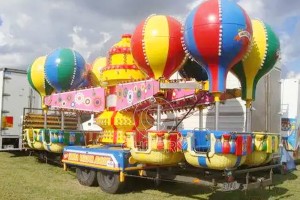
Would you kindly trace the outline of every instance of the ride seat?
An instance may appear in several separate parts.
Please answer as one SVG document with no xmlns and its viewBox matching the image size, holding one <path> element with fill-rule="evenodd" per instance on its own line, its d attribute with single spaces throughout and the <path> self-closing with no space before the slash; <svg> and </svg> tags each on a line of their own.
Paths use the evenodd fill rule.
<svg viewBox="0 0 300 200">
<path fill-rule="evenodd" d="M 203 130 L 202 130 L 196 130 L 194 131 L 195 145 L 195 150 L 197 151 L 208 152 L 206 151 L 210 148 L 209 131 Z"/>
</svg>

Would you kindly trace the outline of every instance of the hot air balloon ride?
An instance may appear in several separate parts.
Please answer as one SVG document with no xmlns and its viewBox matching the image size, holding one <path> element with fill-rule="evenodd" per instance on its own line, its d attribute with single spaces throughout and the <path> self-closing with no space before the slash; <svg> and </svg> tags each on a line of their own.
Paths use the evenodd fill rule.
<svg viewBox="0 0 300 200">
<path fill-rule="evenodd" d="M 28 69 L 27 76 L 29 82 L 32 88 L 40 94 L 41 98 L 43 112 L 46 113 L 47 111 L 47 106 L 45 106 L 44 102 L 44 98 L 46 95 L 50 95 L 54 90 L 48 83 L 46 80 L 45 75 L 45 64 L 46 56 L 42 56 L 37 58 L 36 58 Z M 26 132 L 26 139 L 29 146 L 31 148 L 39 150 L 43 150 L 42 135 L 40 131 L 40 129 L 28 129 Z"/>
<path fill-rule="evenodd" d="M 86 78 L 86 63 L 83 57 L 76 51 L 71 49 L 65 48 L 60 48 L 55 50 L 47 56 L 45 63 L 45 70 L 46 78 L 48 82 L 56 91 L 60 92 L 78 88 Z"/>
<path fill-rule="evenodd" d="M 253 40 L 251 45 L 251 51 L 247 54 L 245 58 L 233 67 L 231 71 L 237 76 L 240 81 L 242 88 L 242 99 L 246 101 L 246 106 L 248 113 L 251 106 L 251 102 L 255 99 L 255 93 L 257 84 L 261 77 L 268 73 L 273 67 L 278 59 L 280 46 L 279 41 L 277 37 L 269 25 L 266 24 L 260 20 L 252 20 L 253 34 Z M 247 131 L 251 131 L 251 124 L 247 122 Z M 251 119 L 248 115 L 247 120 Z"/>
<path fill-rule="evenodd" d="M 61 92 L 80 88 L 88 86 L 88 71 L 89 65 L 85 61 L 83 57 L 76 51 L 68 48 L 59 48 L 47 55 L 45 62 L 45 76 L 47 81 L 57 92 Z M 63 149 L 66 144 L 71 144 L 72 142 L 78 144 L 82 144 L 82 141 L 78 138 L 82 137 L 82 133 L 69 133 L 64 130 L 65 124 L 61 122 L 61 132 L 56 126 L 52 126 L 55 128 L 41 130 L 44 148 L 48 151 L 58 153 L 62 152 Z M 60 116 L 53 116 L 62 121 L 66 120 L 73 121 L 68 128 L 73 131 L 77 124 L 78 123 L 73 124 L 75 115 L 65 116 L 64 111 L 60 111 Z M 71 139 L 76 138 L 78 139 Z"/>
<path fill-rule="evenodd" d="M 157 80 L 167 79 L 171 77 L 171 75 L 178 71 L 185 62 L 186 56 L 181 44 L 181 39 L 183 36 L 181 23 L 173 17 L 164 15 L 151 15 L 139 24 L 136 28 L 132 36 L 131 45 L 131 49 L 134 60 L 138 67 L 150 78 Z M 158 119 L 160 115 L 160 112 L 157 112 Z M 160 105 L 157 105 L 157 109 L 159 110 Z M 156 129 L 161 129 L 158 125 Z"/>
<path fill-rule="evenodd" d="M 139 68 L 143 71 L 151 78 L 158 79 L 163 78 L 167 79 L 171 77 L 172 74 L 179 70 L 185 61 L 185 54 L 182 48 L 181 43 L 181 37 L 183 37 L 181 30 L 181 23 L 174 18 L 169 16 L 159 15 L 151 15 L 145 20 L 140 23 L 137 27 L 132 37 L 131 44 L 132 54 L 135 61 Z"/>
<path fill-rule="evenodd" d="M 166 15 L 151 15 L 137 26 L 133 34 L 123 34 L 120 38 L 108 51 L 106 57 L 98 57 L 91 65 L 87 64 L 81 55 L 72 49 L 64 48 L 56 49 L 47 56 L 37 59 L 29 70 L 28 79 L 33 87 L 43 96 L 47 95 L 44 102 L 49 108 L 48 115 L 43 119 L 52 119 L 51 123 L 38 124 L 43 128 L 24 128 L 26 133 L 37 142 L 35 147 L 32 142 L 30 147 L 55 153 L 63 153 L 62 160 L 65 168 L 69 166 L 76 167 L 77 177 L 80 183 L 90 185 L 97 180 L 102 190 L 116 194 L 124 183 L 127 176 L 136 176 L 135 170 L 139 176 L 157 181 L 164 180 L 185 181 L 191 183 L 201 184 L 224 188 L 229 190 L 259 187 L 269 184 L 275 165 L 252 168 L 266 164 L 272 160 L 279 147 L 279 136 L 272 133 L 241 131 L 241 116 L 242 110 L 238 110 L 238 116 L 232 115 L 230 102 L 225 112 L 230 114 L 227 120 L 240 123 L 232 123 L 228 130 L 222 130 L 226 126 L 218 127 L 219 103 L 239 96 L 240 88 L 225 87 L 227 75 L 230 70 L 239 78 L 242 86 L 242 99 L 246 101 L 248 112 L 255 95 L 256 84 L 275 64 L 279 50 L 279 42 L 275 34 L 268 25 L 258 20 L 251 20 L 247 14 L 234 0 L 206 0 L 190 12 L 183 26 L 177 19 Z M 202 111 L 215 103 L 215 130 L 209 130 L 211 115 L 207 111 L 205 122 L 202 118 Z M 253 175 L 255 171 L 270 169 L 270 179 L 264 179 Z M 199 108 L 199 128 L 193 118 L 181 127 L 179 125 L 188 117 L 195 116 L 196 108 Z M 170 77 L 177 72 L 184 78 L 174 79 Z M 239 176 L 233 181 L 233 176 L 241 173 L 247 173 L 246 177 Z M 205 174 L 205 180 L 197 179 L 201 174 Z M 90 120 L 84 128 L 85 120 L 89 116 Z M 236 182 L 242 179 L 246 184 Z M 95 133 L 92 125 L 97 125 Z M 50 113 L 50 108 L 54 110 L 54 114 Z M 208 127 L 203 127 L 204 121 Z M 56 93 L 51 94 L 54 89 Z M 187 173 L 189 177 L 184 177 Z"/>
<path fill-rule="evenodd" d="M 234 66 L 231 71 L 237 76 L 240 81 L 242 88 L 242 99 L 246 101 L 246 131 L 251 132 L 251 110 L 250 110 L 252 102 L 255 100 L 255 93 L 257 84 L 259 80 L 271 70 L 274 66 L 279 56 L 280 46 L 279 40 L 274 32 L 269 25 L 260 20 L 254 19 L 256 20 L 252 20 L 253 34 L 253 39 L 252 43 L 251 50 L 244 59 Z M 279 139 L 277 135 L 270 135 L 266 136 L 262 133 L 256 133 L 254 138 L 255 142 L 254 143 L 256 147 L 256 151 L 252 154 L 247 157 L 246 163 L 247 165 L 256 166 L 270 161 L 273 156 L 269 156 L 275 151 L 268 150 L 268 142 L 274 141 L 278 143 Z"/>
<path fill-rule="evenodd" d="M 188 16 L 185 23 L 184 30 L 183 47 L 192 59 L 204 66 L 208 74 L 210 91 L 215 96 L 216 108 L 216 112 L 215 129 L 218 129 L 218 113 L 220 97 L 221 93 L 225 91 L 226 87 L 226 80 L 227 74 L 231 67 L 241 60 L 247 51 L 252 37 L 252 28 L 250 19 L 244 10 L 234 2 L 227 0 L 208 0 L 210 1 L 205 1 L 193 10 Z"/>
<path fill-rule="evenodd" d="M 200 65 L 204 67 L 208 75 L 209 85 L 209 92 L 214 95 L 215 107 L 215 127 L 216 131 L 211 131 L 201 130 L 197 131 L 185 130 L 180 133 L 187 138 L 187 149 L 184 153 L 186 159 L 188 163 L 196 167 L 200 167 L 221 170 L 227 168 L 233 168 L 242 165 L 246 159 L 246 155 L 252 152 L 251 146 L 252 140 L 251 135 L 238 135 L 237 137 L 229 133 L 222 131 L 218 131 L 219 103 L 221 95 L 226 89 L 226 80 L 228 71 L 238 62 L 240 61 L 247 52 L 252 38 L 252 28 L 250 19 L 245 11 L 233 1 L 225 0 L 210 0 L 204 2 L 190 12 L 186 20 L 184 27 L 184 36 L 182 40 L 183 47 L 188 55 L 189 59 L 196 61 Z M 212 145 L 207 141 L 216 141 Z M 206 154 L 198 152 L 208 152 Z M 208 137 L 211 139 L 204 139 Z"/>
</svg>

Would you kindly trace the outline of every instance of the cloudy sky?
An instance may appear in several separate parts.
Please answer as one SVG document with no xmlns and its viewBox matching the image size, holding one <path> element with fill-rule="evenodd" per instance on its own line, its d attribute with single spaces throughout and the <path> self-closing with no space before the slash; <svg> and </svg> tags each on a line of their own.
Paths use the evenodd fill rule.
<svg viewBox="0 0 300 200">
<path fill-rule="evenodd" d="M 106 56 L 106 53 L 111 46 L 120 39 L 120 35 L 124 33 L 132 33 L 137 24 L 151 14 L 162 14 L 171 15 L 184 20 L 190 10 L 199 4 L 203 0 L 143 0 L 109 0 L 105 1 L 87 0 L 7 0 L 0 0 L 0 67 L 8 67 L 26 69 L 36 57 L 47 54 L 57 47 L 68 47 L 73 48 L 81 53 L 89 63 L 99 56 Z M 246 9 L 251 18 L 259 18 L 270 24 L 274 29 L 280 38 L 282 53 L 281 58 L 283 77 L 296 77 L 300 78 L 300 10 L 300 1 L 296 0 L 235 0 Z"/>
</svg>

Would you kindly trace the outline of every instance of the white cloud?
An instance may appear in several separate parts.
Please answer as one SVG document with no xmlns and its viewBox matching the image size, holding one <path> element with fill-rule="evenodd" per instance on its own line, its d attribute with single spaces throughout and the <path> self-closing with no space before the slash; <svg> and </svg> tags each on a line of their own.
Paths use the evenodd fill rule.
<svg viewBox="0 0 300 200">
<path fill-rule="evenodd" d="M 1 69 L 3 67 L 8 67 L 17 68 L 22 66 L 23 64 L 24 66 L 24 55 L 19 53 L 11 53 L 7 54 L 0 54 L 0 61 L 1 61 L 0 65 Z"/>
<path fill-rule="evenodd" d="M 197 0 L 195 1 L 194 1 L 190 3 L 188 3 L 186 7 L 190 10 L 194 9 L 196 7 L 205 0 Z"/>
<path fill-rule="evenodd" d="M 29 16 L 23 13 L 24 14 L 20 14 L 17 19 L 16 22 L 19 26 L 19 27 L 24 28 L 28 26 L 28 25 L 32 20 L 33 19 Z"/>
<path fill-rule="evenodd" d="M 105 32 L 100 32 L 98 41 L 91 41 L 85 36 L 85 32 L 82 27 L 78 26 L 74 26 L 73 28 L 73 32 L 69 34 L 69 37 L 71 37 L 73 45 L 72 44 L 72 48 L 82 54 L 82 55 L 86 60 L 90 60 L 91 59 L 90 57 L 93 52 L 100 52 L 100 51 L 104 46 L 104 44 L 108 42 L 111 38 L 111 36 L 109 33 Z M 94 31 L 90 29 L 89 31 Z"/>
<path fill-rule="evenodd" d="M 296 73 L 298 72 L 293 71 L 289 71 L 287 75 L 287 78 L 290 79 L 300 79 L 300 72 Z"/>
<path fill-rule="evenodd" d="M 0 27 L 0 47 L 6 45 L 12 47 L 14 46 L 19 47 L 24 45 L 25 43 L 23 39 L 19 37 L 17 37 L 12 33 L 13 31 L 11 30 L 12 26 L 12 25 L 9 19 L 5 15 L 1 15 L 1 17 L 3 21 L 2 25 Z"/>
<path fill-rule="evenodd" d="M 72 49 L 73 48 L 79 51 L 82 50 L 86 50 L 88 47 L 88 42 L 86 37 L 82 37 L 79 35 L 82 31 L 82 27 L 76 26 L 74 26 L 73 29 L 73 33 L 69 34 L 69 35 L 72 39 L 73 45 Z"/>
<path fill-rule="evenodd" d="M 1 27 L 0 28 L 0 46 L 5 46 L 3 45 L 11 44 L 12 41 L 13 43 L 14 36 L 11 34 L 10 29 L 10 25 L 6 19 L 6 16 L 2 15 L 1 18 L 3 19 L 3 23 Z"/>
<path fill-rule="evenodd" d="M 281 52 L 281 60 L 283 64 L 287 64 L 287 63 L 292 61 L 297 58 L 293 56 L 293 52 L 297 49 L 295 49 L 296 47 L 292 45 L 285 45 L 288 44 L 292 44 L 290 43 L 294 40 L 293 39 L 290 34 L 285 33 L 287 32 L 283 32 L 280 34 Z"/>
<path fill-rule="evenodd" d="M 261 19 L 265 18 L 266 10 L 265 5 L 263 0 L 257 0 L 253 1 L 245 0 L 241 0 L 237 2 L 239 3 L 238 4 L 247 11 L 248 15 L 252 18 L 261 18 Z"/>
<path fill-rule="evenodd" d="M 126 22 L 127 23 L 122 23 L 121 27 L 122 25 L 122 29 L 124 29 L 126 31 L 133 32 L 136 26 L 134 23 L 130 23 Z"/>
</svg>

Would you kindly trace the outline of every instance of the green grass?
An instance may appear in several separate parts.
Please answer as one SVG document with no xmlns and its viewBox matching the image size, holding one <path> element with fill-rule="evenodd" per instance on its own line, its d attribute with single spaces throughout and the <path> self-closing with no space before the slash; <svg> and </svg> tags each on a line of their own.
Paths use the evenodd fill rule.
<svg viewBox="0 0 300 200">
<path fill-rule="evenodd" d="M 171 183 L 163 183 L 159 188 L 155 188 L 154 184 L 150 181 L 142 179 L 136 179 L 130 180 L 131 184 L 124 194 L 112 195 L 103 192 L 97 187 L 86 187 L 79 184 L 73 171 L 64 172 L 62 168 L 52 165 L 39 162 L 36 157 L 23 154 L 16 154 L 1 152 L 0 155 L 0 199 L 7 200 L 29 200 L 52 199 L 64 200 L 105 199 L 116 200 L 120 199 L 129 200 L 182 199 L 219 199 L 223 200 L 238 199 L 251 199 L 255 200 L 266 199 L 293 199 L 298 200 L 300 197 L 300 189 L 299 191 L 300 179 L 298 178 L 300 171 L 295 171 L 287 175 L 275 175 L 275 182 L 276 186 L 272 187 L 270 191 L 266 189 L 254 190 L 247 192 L 230 192 L 226 193 L 220 192 L 215 192 L 209 188 L 183 184 Z"/>
</svg>

